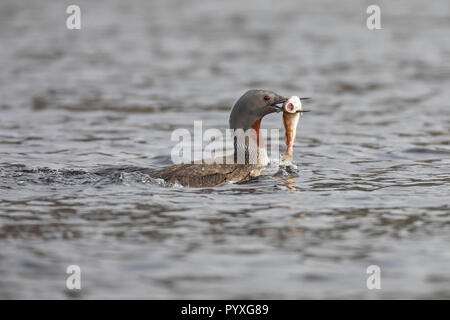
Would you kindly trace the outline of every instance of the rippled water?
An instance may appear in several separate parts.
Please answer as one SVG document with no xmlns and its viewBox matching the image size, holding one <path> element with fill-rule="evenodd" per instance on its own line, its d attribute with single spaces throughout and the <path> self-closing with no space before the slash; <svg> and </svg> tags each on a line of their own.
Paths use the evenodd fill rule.
<svg viewBox="0 0 450 320">
<path fill-rule="evenodd" d="M 450 17 L 448 1 L 378 1 L 382 11 L 382 30 L 369 31 L 366 27 L 368 1 L 143 1 L 77 1 L 82 10 L 82 30 L 69 32 L 65 27 L 67 1 L 28 1 L 2 0 L 0 10 L 0 298 L 414 298 L 450 298 L 450 90 Z M 248 184 L 199 189 L 166 186 L 151 178 L 152 171 L 170 165 L 171 131 L 177 128 L 192 129 L 194 120 L 202 120 L 206 128 L 226 129 L 231 103 L 248 88 L 266 88 L 285 95 L 301 95 L 315 98 L 308 106 L 314 112 L 302 118 L 294 150 L 298 174 L 267 174 Z M 82 290 L 77 292 L 65 290 L 66 268 L 73 263 L 82 269 Z M 366 289 L 366 268 L 375 263 L 382 271 L 381 290 Z M 281 127 L 280 115 L 269 115 L 262 123 L 265 128 Z"/>
</svg>

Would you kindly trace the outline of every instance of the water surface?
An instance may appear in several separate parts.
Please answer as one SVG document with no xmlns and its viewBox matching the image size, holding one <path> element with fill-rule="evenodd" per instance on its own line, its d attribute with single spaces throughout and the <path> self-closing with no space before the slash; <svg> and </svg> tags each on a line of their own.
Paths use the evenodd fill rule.
<svg viewBox="0 0 450 320">
<path fill-rule="evenodd" d="M 450 15 L 447 1 L 378 1 L 382 9 L 382 30 L 370 31 L 366 28 L 366 8 L 371 3 L 363 1 L 192 1 L 77 1 L 82 10 L 82 30 L 69 31 L 65 27 L 67 1 L 46 0 L 38 2 L 3 0 L 0 5 L 0 298 L 158 298 L 450 298 L 450 90 Z M 247 184 L 198 189 L 167 186 L 151 178 L 152 171 L 170 165 L 171 133 L 176 128 L 192 129 L 194 120 L 202 120 L 205 128 L 226 129 L 232 102 L 249 88 L 266 88 L 285 95 L 301 95 L 315 98 L 307 106 L 314 111 L 301 120 L 294 149 L 298 174 L 265 175 Z M 66 268 L 73 263 L 82 269 L 82 290 L 75 293 L 65 289 Z M 374 263 L 382 269 L 382 290 L 368 290 L 366 268 Z M 281 127 L 281 115 L 269 115 L 262 123 L 265 128 Z"/>
</svg>

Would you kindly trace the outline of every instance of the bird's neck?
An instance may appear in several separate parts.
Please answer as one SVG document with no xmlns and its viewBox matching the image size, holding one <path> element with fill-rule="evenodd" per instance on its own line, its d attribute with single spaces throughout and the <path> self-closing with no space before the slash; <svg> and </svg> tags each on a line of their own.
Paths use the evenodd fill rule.
<svg viewBox="0 0 450 320">
<path fill-rule="evenodd" d="M 255 130 L 256 135 L 256 139 L 257 145 L 259 148 L 264 148 L 264 144 L 263 137 L 260 130 L 261 126 L 261 121 L 262 119 L 260 118 L 252 124 L 251 128 L 254 130 Z"/>
<path fill-rule="evenodd" d="M 234 162 L 238 164 L 251 164 L 259 166 L 265 166 L 268 164 L 268 160 L 267 153 L 264 146 L 263 136 L 260 129 L 261 127 L 261 118 L 254 122 L 251 126 L 251 128 L 245 131 L 242 129 L 235 129 L 234 142 Z"/>
</svg>

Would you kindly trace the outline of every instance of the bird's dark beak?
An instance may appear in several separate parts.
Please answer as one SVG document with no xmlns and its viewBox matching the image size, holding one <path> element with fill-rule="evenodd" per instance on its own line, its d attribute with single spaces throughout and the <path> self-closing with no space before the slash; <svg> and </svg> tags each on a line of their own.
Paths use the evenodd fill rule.
<svg viewBox="0 0 450 320">
<path fill-rule="evenodd" d="M 303 97 L 299 99 L 301 100 L 299 101 L 303 102 L 304 101 L 308 101 L 312 99 L 309 97 Z M 306 112 L 311 112 L 311 110 L 303 110 L 299 111 L 296 111 L 301 113 Z"/>
<path fill-rule="evenodd" d="M 283 104 L 289 99 L 280 95 L 277 100 L 272 104 L 271 105 L 272 109 L 273 107 L 273 111 L 278 113 L 279 112 L 283 111 Z"/>
<path fill-rule="evenodd" d="M 288 98 L 280 96 L 279 99 L 270 106 L 273 108 L 274 112 L 278 112 L 276 113 L 283 111 L 283 105 L 288 99 Z M 302 102 L 311 100 L 311 98 L 307 97 L 303 97 L 299 99 L 302 101 Z M 303 110 L 301 111 L 297 111 L 300 112 L 310 112 L 310 110 Z"/>
</svg>

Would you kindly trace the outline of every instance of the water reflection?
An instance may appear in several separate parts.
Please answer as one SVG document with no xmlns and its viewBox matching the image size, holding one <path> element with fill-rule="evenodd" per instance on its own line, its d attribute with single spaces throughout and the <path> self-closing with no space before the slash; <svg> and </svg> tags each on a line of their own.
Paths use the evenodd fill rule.
<svg viewBox="0 0 450 320">
<path fill-rule="evenodd" d="M 1 74 L 2 94 L 0 110 L 0 298 L 424 298 L 450 298 L 449 243 L 450 211 L 449 91 L 448 40 L 449 17 L 447 1 L 402 1 L 383 5 L 383 32 L 368 32 L 361 19 L 367 8 L 360 2 L 338 3 L 326 0 L 312 2 L 284 1 L 276 5 L 254 1 L 229 1 L 218 4 L 201 1 L 124 2 L 113 0 L 92 2 L 81 0 L 79 4 L 86 13 L 82 29 L 76 35 L 60 27 L 65 4 L 51 0 L 33 3 L 4 0 L 0 5 Z M 249 183 L 199 189 L 170 185 L 151 177 L 155 171 L 170 164 L 171 132 L 178 128 L 191 128 L 194 121 L 203 120 L 212 128 L 226 129 L 231 103 L 248 88 L 268 88 L 283 94 L 313 96 L 311 115 L 301 120 L 294 148 L 296 171 L 272 169 Z M 63 287 L 66 266 L 74 263 L 83 267 L 83 291 L 75 296 Z M 377 263 L 383 271 L 383 291 L 366 291 L 366 266 Z M 280 118 L 273 114 L 263 120 L 263 128 L 280 128 Z"/>
</svg>

